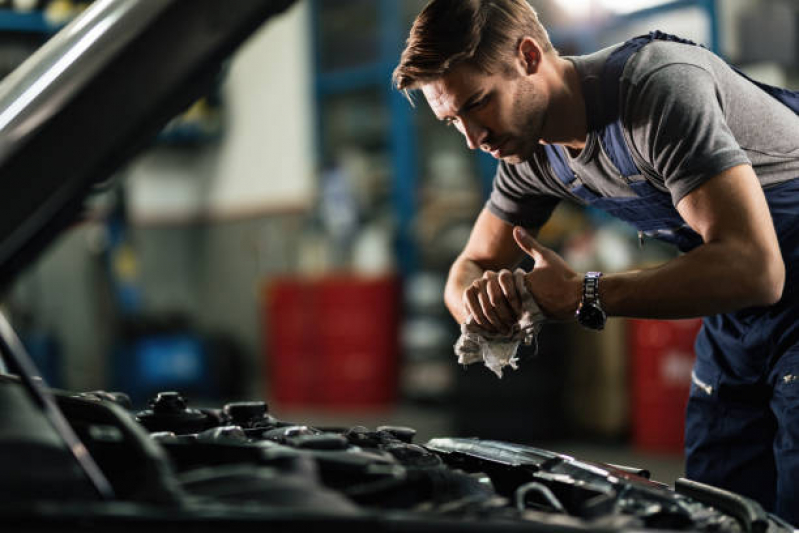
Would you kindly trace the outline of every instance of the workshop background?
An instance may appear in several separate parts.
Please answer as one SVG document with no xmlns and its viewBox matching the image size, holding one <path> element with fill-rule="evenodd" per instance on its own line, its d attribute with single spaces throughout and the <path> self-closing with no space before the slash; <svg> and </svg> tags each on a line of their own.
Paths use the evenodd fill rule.
<svg viewBox="0 0 799 533">
<path fill-rule="evenodd" d="M 320 424 L 405 424 L 419 429 L 420 441 L 434 436 L 477 436 L 532 444 L 596 460 L 646 464 L 661 481 L 670 482 L 681 474 L 682 421 L 693 359 L 692 344 L 700 321 L 647 321 L 612 319 L 600 335 L 571 324 L 548 325 L 540 336 L 538 353 L 523 348 L 520 368 L 499 380 L 484 367 L 460 368 L 451 350 L 459 331 L 443 306 L 442 293 L 447 269 L 464 244 L 473 221 L 487 197 L 496 164 L 490 157 L 469 152 L 460 136 L 436 121 L 421 98 L 415 109 L 389 83 L 407 32 L 425 0 L 303 0 L 252 38 L 221 73 L 215 90 L 174 120 L 144 153 L 100 189 L 87 205 L 84 219 L 58 240 L 2 297 L 2 304 L 49 384 L 70 390 L 123 390 L 141 407 L 156 390 L 182 390 L 194 405 L 217 405 L 233 399 L 266 399 L 277 416 Z M 799 6 L 795 0 L 541 0 L 532 2 L 562 55 L 587 53 L 656 28 L 704 43 L 760 81 L 799 89 Z M 541 241 L 563 254 L 575 270 L 615 271 L 662 262 L 676 253 L 650 240 L 640 249 L 635 231 L 597 211 L 562 205 L 542 232 Z M 4 0 L 0 2 L 0 76 L 4 76 L 89 3 L 63 0 Z"/>
</svg>

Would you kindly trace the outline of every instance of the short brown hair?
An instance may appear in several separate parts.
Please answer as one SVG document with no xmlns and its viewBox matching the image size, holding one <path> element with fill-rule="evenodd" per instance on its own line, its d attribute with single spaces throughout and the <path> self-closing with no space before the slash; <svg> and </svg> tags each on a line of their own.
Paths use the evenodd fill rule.
<svg viewBox="0 0 799 533">
<path fill-rule="evenodd" d="M 545 52 L 554 50 L 545 29 L 539 21 L 537 14 L 526 0 L 431 0 L 415 20 L 399 63 L 393 74 L 393 83 L 398 90 L 414 89 L 421 83 L 439 78 L 456 65 L 468 62 L 483 72 L 492 73 L 509 66 L 508 58 L 523 37 L 531 36 Z"/>
</svg>

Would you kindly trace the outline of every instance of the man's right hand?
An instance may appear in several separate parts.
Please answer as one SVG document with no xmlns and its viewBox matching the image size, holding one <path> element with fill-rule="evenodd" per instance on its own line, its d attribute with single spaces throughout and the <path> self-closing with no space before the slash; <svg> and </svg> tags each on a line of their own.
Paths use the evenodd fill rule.
<svg viewBox="0 0 799 533">
<path fill-rule="evenodd" d="M 512 272 L 506 269 L 498 271 L 485 271 L 482 277 L 476 280 L 463 292 L 463 304 L 473 318 L 474 322 L 490 332 L 501 334 L 509 334 L 522 311 L 521 298 L 516 288 Z"/>
</svg>

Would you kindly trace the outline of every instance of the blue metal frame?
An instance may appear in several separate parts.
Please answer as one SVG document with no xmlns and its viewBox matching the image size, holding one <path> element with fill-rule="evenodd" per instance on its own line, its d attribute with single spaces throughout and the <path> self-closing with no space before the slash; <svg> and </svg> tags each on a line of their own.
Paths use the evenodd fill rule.
<svg viewBox="0 0 799 533">
<path fill-rule="evenodd" d="M 370 64 L 362 66 L 345 69 L 327 73 L 323 72 L 318 72 L 316 82 L 317 90 L 320 94 L 327 95 L 338 94 L 375 86 L 376 82 L 384 73 L 384 65 L 380 64 Z"/>
<path fill-rule="evenodd" d="M 397 222 L 397 234 L 396 251 L 400 274 L 407 275 L 418 269 L 415 241 L 413 234 L 413 222 L 417 209 L 416 192 L 419 172 L 418 167 L 416 139 L 411 109 L 403 95 L 391 86 L 391 75 L 402 48 L 403 37 L 400 25 L 402 3 L 395 0 L 378 0 L 380 34 L 379 55 L 376 62 L 337 71 L 325 72 L 321 69 L 319 3 L 324 0 L 311 0 L 311 24 L 313 39 L 316 106 L 316 151 L 318 155 L 323 153 L 325 123 L 321 111 L 325 98 L 334 95 L 370 87 L 382 88 L 384 101 L 389 111 L 391 128 L 388 132 L 393 174 L 392 193 L 392 202 Z"/>
<path fill-rule="evenodd" d="M 0 31 L 7 32 L 23 32 L 44 33 L 48 34 L 53 32 L 59 28 L 47 22 L 42 12 L 37 10 L 29 12 L 20 12 L 8 9 L 0 9 Z"/>
<path fill-rule="evenodd" d="M 585 53 L 594 51 L 597 47 L 598 36 L 602 33 L 637 20 L 668 13 L 682 9 L 698 7 L 703 9 L 707 13 L 709 28 L 710 42 L 703 44 L 716 53 L 720 53 L 720 43 L 721 37 L 718 17 L 717 0 L 673 0 L 672 2 L 666 3 L 615 17 L 605 22 L 594 21 L 578 25 L 560 28 L 555 27 L 549 29 L 550 37 L 555 44 L 566 41 L 577 44 L 581 52 Z"/>
<path fill-rule="evenodd" d="M 320 26 L 319 15 L 320 9 L 318 5 L 319 0 L 310 0 L 310 6 L 309 26 L 311 31 L 311 44 L 313 71 L 314 79 L 318 80 L 321 75 L 320 60 L 321 55 L 320 52 Z M 315 120 L 315 141 L 316 167 L 321 168 L 321 157 L 323 146 L 323 132 L 322 134 L 323 123 L 321 110 L 324 94 L 322 90 L 322 84 L 317 81 L 314 88 Z"/>
<path fill-rule="evenodd" d="M 705 43 L 709 49 L 717 53 L 719 52 L 720 34 L 720 29 L 717 18 L 716 0 L 674 0 L 672 2 L 633 12 L 619 17 L 612 23 L 608 27 L 602 28 L 603 30 L 628 23 L 637 19 L 646 18 L 658 15 L 672 12 L 677 10 L 695 7 L 702 8 L 706 13 L 708 18 L 709 28 L 710 42 Z"/>
<path fill-rule="evenodd" d="M 415 132 L 409 104 L 401 93 L 393 88 L 390 82 L 392 73 L 402 49 L 403 37 L 399 21 L 402 20 L 401 3 L 394 0 L 379 0 L 380 18 L 383 39 L 381 45 L 381 59 L 383 63 L 383 72 L 380 83 L 384 84 L 391 117 L 391 127 L 390 138 L 394 171 L 394 180 L 393 189 L 394 205 L 398 219 L 397 256 L 401 273 L 408 274 L 413 272 L 418 268 L 413 223 L 417 209 L 416 193 L 419 172 Z"/>
<path fill-rule="evenodd" d="M 718 18 L 718 11 L 717 0 L 701 0 L 702 5 L 706 11 L 709 19 L 711 40 L 708 44 L 711 50 L 715 53 L 724 56 L 721 47 L 721 27 Z"/>
</svg>

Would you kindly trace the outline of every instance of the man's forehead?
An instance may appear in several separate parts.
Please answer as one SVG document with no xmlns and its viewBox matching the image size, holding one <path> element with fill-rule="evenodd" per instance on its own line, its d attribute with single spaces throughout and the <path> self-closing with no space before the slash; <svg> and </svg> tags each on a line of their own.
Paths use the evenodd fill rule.
<svg viewBox="0 0 799 533">
<path fill-rule="evenodd" d="M 447 115 L 450 111 L 454 112 L 457 108 L 454 95 L 447 88 L 446 84 L 440 78 L 421 85 L 421 89 L 423 94 L 430 107 L 437 116 L 443 115 Z"/>
<path fill-rule="evenodd" d="M 422 84 L 421 90 L 434 113 L 440 118 L 446 116 L 454 115 L 472 95 L 480 89 L 481 81 L 486 76 L 468 65 L 459 65 L 437 79 Z"/>
</svg>

